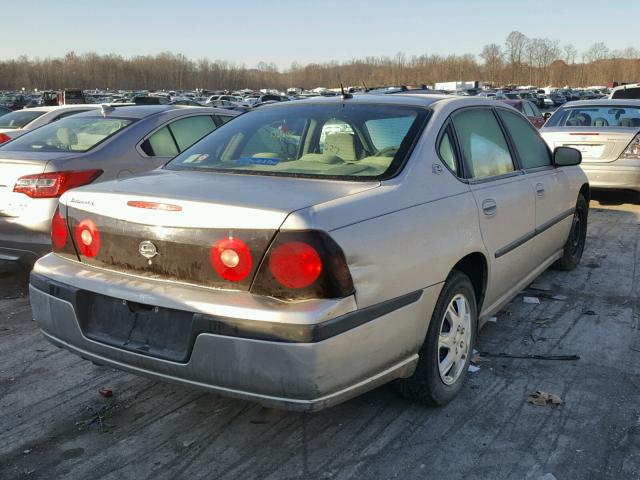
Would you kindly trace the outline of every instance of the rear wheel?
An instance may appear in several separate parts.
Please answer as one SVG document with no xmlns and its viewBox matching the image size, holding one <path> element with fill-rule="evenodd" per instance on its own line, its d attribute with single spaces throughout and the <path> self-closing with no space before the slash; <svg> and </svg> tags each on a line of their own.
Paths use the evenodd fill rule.
<svg viewBox="0 0 640 480">
<path fill-rule="evenodd" d="M 467 371 L 476 337 L 477 325 L 477 309 L 474 289 L 468 277 L 461 272 L 453 271 L 445 283 L 433 314 L 425 341 L 419 352 L 419 358 L 415 373 L 409 378 L 396 380 L 395 387 L 400 393 L 411 400 L 435 406 L 445 405 L 455 397 L 462 387 L 467 375 Z"/>
<path fill-rule="evenodd" d="M 583 195 L 579 193 L 570 233 L 564 247 L 563 255 L 554 265 L 555 268 L 562 270 L 573 270 L 580 262 L 583 253 L 586 240 L 588 215 L 588 205 Z"/>
</svg>

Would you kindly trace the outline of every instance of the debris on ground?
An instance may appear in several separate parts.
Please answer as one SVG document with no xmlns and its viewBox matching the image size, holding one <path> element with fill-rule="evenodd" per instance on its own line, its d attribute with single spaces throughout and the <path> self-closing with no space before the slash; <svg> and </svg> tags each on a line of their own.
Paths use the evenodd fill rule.
<svg viewBox="0 0 640 480">
<path fill-rule="evenodd" d="M 468 368 L 469 373 L 475 373 L 480 370 L 480 367 L 472 364 L 470 364 Z"/>
<path fill-rule="evenodd" d="M 528 398 L 528 402 L 538 406 L 555 405 L 564 405 L 564 401 L 557 395 L 538 390 L 534 393 L 530 394 Z"/>
<path fill-rule="evenodd" d="M 501 353 L 484 352 L 480 352 L 479 356 L 486 357 L 504 358 L 523 359 L 550 360 L 564 361 L 568 361 L 579 360 L 581 356 L 575 355 L 554 355 L 532 354 L 516 354 L 500 352 Z"/>
<path fill-rule="evenodd" d="M 592 310 L 583 310 L 582 315 L 594 316 L 598 314 L 594 311 Z"/>
<path fill-rule="evenodd" d="M 534 304 L 539 305 L 540 303 L 540 302 L 539 298 L 530 296 L 524 296 L 523 299 L 523 303 L 528 304 Z"/>
<path fill-rule="evenodd" d="M 112 397 L 113 395 L 113 390 L 105 387 L 103 387 L 98 390 L 98 392 L 99 394 L 104 397 Z"/>
<path fill-rule="evenodd" d="M 489 322 L 496 323 L 497 321 L 497 317 L 493 316 L 489 318 L 488 317 L 487 322 Z"/>
<path fill-rule="evenodd" d="M 547 292 L 552 290 L 552 289 L 549 285 L 533 282 L 535 283 L 530 284 L 528 288 L 528 289 Z"/>
</svg>

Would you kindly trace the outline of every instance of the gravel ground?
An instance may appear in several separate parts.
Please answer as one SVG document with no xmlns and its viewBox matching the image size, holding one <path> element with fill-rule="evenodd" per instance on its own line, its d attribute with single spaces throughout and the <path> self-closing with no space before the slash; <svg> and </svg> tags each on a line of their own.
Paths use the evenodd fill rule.
<svg viewBox="0 0 640 480">
<path fill-rule="evenodd" d="M 0 479 L 175 479 L 179 478 L 254 479 L 384 479 L 388 478 L 455 479 L 640 479 L 640 282 L 640 206 L 625 195 L 600 194 L 591 206 L 588 244 L 581 267 L 572 272 L 548 271 L 538 279 L 531 293 L 540 297 L 541 305 L 524 304 L 520 295 L 480 332 L 478 350 L 495 354 L 579 355 L 580 360 L 566 361 L 481 357 L 460 396 L 445 408 L 434 409 L 411 404 L 384 387 L 318 414 L 299 414 L 265 409 L 257 405 L 160 383 L 92 364 L 47 343 L 31 319 L 27 293 L 28 271 L 0 263 Z M 536 389 L 555 394 L 566 402 L 561 406 L 534 406 L 526 400 Z M 97 394 L 102 386 L 114 390 L 110 399 Z M 567 297 L 558 301 L 547 297 L 556 294 Z"/>
</svg>

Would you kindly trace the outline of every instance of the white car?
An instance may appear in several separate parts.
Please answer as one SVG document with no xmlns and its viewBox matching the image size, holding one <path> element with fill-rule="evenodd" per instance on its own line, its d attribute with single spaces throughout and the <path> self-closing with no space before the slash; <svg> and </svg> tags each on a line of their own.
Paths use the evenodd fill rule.
<svg viewBox="0 0 640 480">
<path fill-rule="evenodd" d="M 0 117 L 0 145 L 29 131 L 65 117 L 98 108 L 102 105 L 94 104 L 80 104 L 78 105 L 50 106 L 46 107 L 38 107 L 14 111 Z"/>
</svg>

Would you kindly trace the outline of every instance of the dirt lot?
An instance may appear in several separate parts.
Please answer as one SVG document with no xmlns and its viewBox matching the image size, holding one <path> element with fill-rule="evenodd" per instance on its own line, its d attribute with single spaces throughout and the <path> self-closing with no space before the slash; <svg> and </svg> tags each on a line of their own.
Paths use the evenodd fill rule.
<svg viewBox="0 0 640 480">
<path fill-rule="evenodd" d="M 640 241 L 640 206 L 619 195 L 600 195 L 592 205 L 587 249 L 581 266 L 571 273 L 548 271 L 535 284 L 550 291 L 531 291 L 540 298 L 541 305 L 525 304 L 519 295 L 479 336 L 478 350 L 493 353 L 560 355 L 580 355 L 580 360 L 562 361 L 483 357 L 460 396 L 446 408 L 434 409 L 409 404 L 387 386 L 319 414 L 297 414 L 264 409 L 257 405 L 155 382 L 89 363 L 46 342 L 31 319 L 27 295 L 27 272 L 0 264 L 0 478 L 77 479 L 153 478 L 278 479 L 414 478 L 433 479 L 538 479 L 549 473 L 560 479 L 640 479 Z M 563 406 L 535 406 L 526 402 L 529 394 L 538 390 L 557 394 L 567 403 Z M 111 387 L 115 395 L 108 399 L 97 394 L 100 387 Z M 556 300 L 547 297 L 557 294 L 567 297 Z"/>
</svg>

